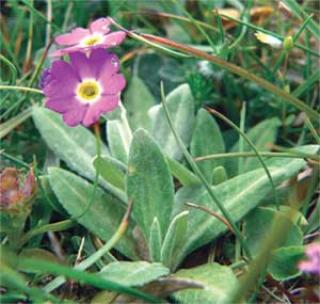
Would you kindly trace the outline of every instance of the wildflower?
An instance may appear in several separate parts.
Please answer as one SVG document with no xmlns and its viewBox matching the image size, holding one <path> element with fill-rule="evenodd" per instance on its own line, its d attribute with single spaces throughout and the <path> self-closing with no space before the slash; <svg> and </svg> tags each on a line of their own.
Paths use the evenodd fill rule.
<svg viewBox="0 0 320 304">
<path fill-rule="evenodd" d="M 308 260 L 301 261 L 298 265 L 298 267 L 301 271 L 315 274 L 320 275 L 320 243 L 312 243 L 308 245 L 307 245 L 305 249 L 305 253 L 308 259 Z"/>
<path fill-rule="evenodd" d="M 18 209 L 20 206 L 25 207 L 23 206 L 26 202 L 30 201 L 34 194 L 36 189 L 36 185 L 35 178 L 33 171 L 31 169 L 22 185 L 19 181 L 19 171 L 15 168 L 6 168 L 1 172 L 0 177 L 1 182 L 0 185 L 0 209 L 5 210 L 3 209 L 9 210 Z"/>
<path fill-rule="evenodd" d="M 274 48 L 280 48 L 282 45 L 282 41 L 279 39 L 275 37 L 258 31 L 258 32 L 255 33 L 256 38 L 261 42 L 265 44 L 267 44 Z"/>
<path fill-rule="evenodd" d="M 86 52 L 96 48 L 109 48 L 117 46 L 122 43 L 126 36 L 126 33 L 123 31 L 118 31 L 110 33 L 111 18 L 101 18 L 94 21 L 90 24 L 88 29 L 80 28 L 81 27 L 76 28 L 70 33 L 60 35 L 55 38 L 55 42 L 59 45 L 67 47 L 54 52 L 51 56 L 60 56 L 77 51 L 81 51 Z"/>
<path fill-rule="evenodd" d="M 110 112 L 119 105 L 121 92 L 124 88 L 126 83 L 124 76 L 118 73 L 119 69 L 119 60 L 117 56 L 106 51 L 101 49 L 94 49 L 88 57 L 83 52 L 75 52 L 70 54 L 70 63 L 60 60 L 54 62 L 49 72 L 43 91 L 46 97 L 46 107 L 56 112 L 63 114 L 63 118 L 66 124 L 70 126 L 75 126 L 81 123 L 85 126 L 89 126 L 96 122 L 102 113 Z"/>
</svg>

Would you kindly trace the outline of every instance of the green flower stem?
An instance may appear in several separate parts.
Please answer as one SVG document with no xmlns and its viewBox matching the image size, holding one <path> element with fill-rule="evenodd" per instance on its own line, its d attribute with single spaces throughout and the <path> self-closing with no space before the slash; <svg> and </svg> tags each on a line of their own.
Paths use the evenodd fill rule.
<svg viewBox="0 0 320 304">
<path fill-rule="evenodd" d="M 292 151 L 292 153 L 272 152 L 259 152 L 260 156 L 263 157 L 270 157 L 287 158 L 310 159 L 316 161 L 320 161 L 320 156 L 316 155 L 309 154 L 297 152 Z M 198 162 L 199 161 L 204 161 L 208 160 L 225 158 L 248 157 L 257 157 L 257 154 L 253 152 L 231 152 L 229 153 L 221 153 L 203 156 L 195 158 L 194 157 L 194 161 Z"/>
<path fill-rule="evenodd" d="M 173 41 L 168 39 L 147 34 L 139 35 L 135 34 L 134 39 L 137 36 L 142 37 L 146 40 L 168 46 L 192 55 L 196 57 L 205 59 L 227 70 L 244 78 L 252 81 L 258 84 L 263 88 L 284 100 L 291 104 L 297 108 L 301 111 L 306 113 L 309 117 L 315 120 L 319 120 L 320 116 L 318 112 L 307 105 L 305 103 L 269 82 L 242 68 L 236 65 L 226 61 L 220 58 L 201 51 L 192 47 L 187 46 Z"/>
<path fill-rule="evenodd" d="M 132 207 L 132 202 L 129 202 L 127 210 L 117 230 L 108 242 L 104 245 L 98 250 L 86 259 L 81 262 L 75 266 L 75 269 L 83 271 L 87 269 L 94 264 L 112 249 L 115 245 L 120 239 L 125 232 L 128 226 L 129 222 L 129 218 L 131 213 Z M 65 277 L 59 276 L 47 285 L 46 284 L 45 291 L 50 292 L 62 285 L 66 281 Z"/>
<path fill-rule="evenodd" d="M 222 114 L 213 109 L 209 108 L 207 108 L 208 111 L 221 119 L 238 132 L 243 138 L 250 146 L 256 155 L 263 168 L 265 171 L 268 178 L 269 179 L 273 194 L 277 208 L 279 209 L 279 203 L 274 183 L 271 175 L 265 163 L 254 144 L 242 130 L 230 120 Z"/>
<path fill-rule="evenodd" d="M 43 95 L 44 93 L 43 94 L 42 90 L 37 89 L 28 87 L 16 86 L 4 85 L 0 85 L 0 91 L 3 90 L 8 90 L 23 91 L 36 93 L 41 94 Z"/>
<path fill-rule="evenodd" d="M 239 240 L 248 258 L 251 259 L 251 254 L 248 246 L 237 226 L 231 217 L 221 201 L 220 201 L 215 193 L 203 175 L 184 145 L 180 138 L 177 134 L 172 121 L 170 114 L 166 105 L 163 85 L 161 82 L 161 97 L 164 111 L 173 134 L 175 138 L 187 161 L 193 170 L 195 174 L 199 177 L 211 198 L 216 204 L 220 210 L 222 214 L 232 228 L 236 236 Z"/>
</svg>

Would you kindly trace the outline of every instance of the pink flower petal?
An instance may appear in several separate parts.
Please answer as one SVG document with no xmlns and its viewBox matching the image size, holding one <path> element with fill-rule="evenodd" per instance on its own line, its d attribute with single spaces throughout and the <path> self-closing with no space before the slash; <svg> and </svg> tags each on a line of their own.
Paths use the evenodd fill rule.
<svg viewBox="0 0 320 304">
<path fill-rule="evenodd" d="M 59 60 L 54 62 L 50 71 L 50 80 L 45 86 L 43 90 L 47 98 L 56 98 L 66 96 L 74 95 L 75 89 L 78 84 L 81 80 L 77 72 L 73 69 L 71 65 L 63 61 Z"/>
<path fill-rule="evenodd" d="M 63 114 L 63 119 L 66 124 L 71 127 L 73 127 L 79 125 L 82 121 L 85 115 L 88 108 L 88 104 L 83 104 L 79 103 L 76 105 L 71 109 L 70 110 Z"/>
<path fill-rule="evenodd" d="M 114 54 L 108 53 L 103 49 L 100 48 L 91 53 L 90 58 L 89 57 L 90 64 L 95 71 L 96 79 L 98 79 L 102 77 L 106 78 L 110 78 L 113 74 L 117 73 L 119 70 L 120 65 L 118 57 Z"/>
<path fill-rule="evenodd" d="M 56 50 L 50 54 L 50 57 L 60 57 L 74 52 L 81 51 L 85 51 L 86 49 L 78 45 L 77 45 L 70 47 L 57 50 Z"/>
<path fill-rule="evenodd" d="M 95 123 L 99 118 L 101 114 L 109 112 L 116 108 L 119 104 L 120 100 L 120 98 L 117 94 L 112 96 L 104 96 L 100 98 L 102 99 L 95 103 L 90 106 L 89 107 L 84 118 L 82 122 L 83 125 L 88 127 L 89 126 Z"/>
<path fill-rule="evenodd" d="M 50 71 L 50 76 L 55 79 L 60 80 L 64 78 L 65 78 L 69 81 L 73 82 L 77 82 L 80 80 L 79 76 L 77 72 L 70 64 L 66 62 L 61 60 L 56 60 L 52 65 L 52 67 Z"/>
<path fill-rule="evenodd" d="M 83 53 L 79 52 L 75 52 L 70 54 L 70 58 L 71 64 L 74 68 L 76 70 L 77 70 L 79 75 L 81 79 L 82 80 L 86 78 L 95 78 L 95 74 L 90 64 L 89 58 Z"/>
<path fill-rule="evenodd" d="M 111 77 L 111 78 L 100 80 L 100 82 L 102 85 L 103 90 L 103 94 L 106 94 L 111 95 L 116 94 L 122 91 L 123 90 L 126 84 L 126 81 L 123 75 L 121 74 L 117 74 Z"/>
<path fill-rule="evenodd" d="M 75 100 L 74 96 L 68 96 L 70 97 L 56 98 L 51 98 L 46 100 L 45 105 L 48 108 L 58 113 L 64 113 L 76 107 L 79 102 Z"/>
<path fill-rule="evenodd" d="M 92 33 L 96 32 L 104 34 L 108 33 L 110 30 L 110 26 L 111 22 L 109 18 L 100 18 L 92 22 L 89 26 L 89 28 Z"/>
<path fill-rule="evenodd" d="M 88 29 L 80 28 L 80 27 L 75 29 L 70 33 L 60 35 L 55 38 L 55 42 L 60 45 L 67 45 L 69 46 L 77 44 L 85 37 L 90 35 L 90 31 Z"/>
<path fill-rule="evenodd" d="M 100 44 L 108 48 L 117 46 L 121 44 L 124 40 L 126 37 L 126 33 L 123 31 L 117 31 L 106 35 L 105 34 L 104 41 Z"/>
</svg>

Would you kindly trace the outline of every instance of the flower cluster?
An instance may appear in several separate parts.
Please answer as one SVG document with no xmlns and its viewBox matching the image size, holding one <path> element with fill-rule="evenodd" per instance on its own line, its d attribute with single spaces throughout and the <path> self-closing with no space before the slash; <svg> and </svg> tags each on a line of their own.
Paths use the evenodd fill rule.
<svg viewBox="0 0 320 304">
<path fill-rule="evenodd" d="M 72 32 L 58 36 L 55 40 L 56 44 L 67 47 L 55 51 L 52 56 L 58 56 L 69 55 L 69 61 L 59 60 L 54 61 L 50 69 L 46 69 L 43 73 L 41 78 L 40 85 L 45 95 L 46 99 L 45 103 L 46 107 L 56 112 L 61 113 L 66 124 L 72 127 L 81 124 L 85 126 L 89 126 L 95 123 L 99 118 L 102 113 L 106 113 L 111 111 L 119 105 L 121 92 L 124 88 L 126 83 L 124 76 L 119 73 L 120 66 L 118 57 L 114 54 L 106 51 L 105 49 L 117 46 L 125 39 L 126 33 L 122 31 L 110 32 L 111 18 L 100 18 L 90 24 L 88 29 L 80 28 L 76 28 Z"/>
</svg>

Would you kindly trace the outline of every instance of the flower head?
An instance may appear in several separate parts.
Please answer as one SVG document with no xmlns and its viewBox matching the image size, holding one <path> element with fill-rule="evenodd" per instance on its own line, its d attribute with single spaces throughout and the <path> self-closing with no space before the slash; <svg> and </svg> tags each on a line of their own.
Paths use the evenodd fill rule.
<svg viewBox="0 0 320 304">
<path fill-rule="evenodd" d="M 118 73 L 120 65 L 118 57 L 101 49 L 93 49 L 89 56 L 81 52 L 75 52 L 70 54 L 70 63 L 60 60 L 55 61 L 52 66 L 47 77 L 43 91 L 46 97 L 46 107 L 56 112 L 63 114 L 63 118 L 66 124 L 70 126 L 75 126 L 81 123 L 85 126 L 89 126 L 96 122 L 101 114 L 111 111 L 118 106 L 120 99 L 120 92 L 124 89 L 126 82 L 124 76 Z"/>
<path fill-rule="evenodd" d="M 24 203 L 29 202 L 35 193 L 36 189 L 36 183 L 34 174 L 31 169 L 23 183 L 19 182 L 20 176 L 19 171 L 15 168 L 5 168 L 0 174 L 0 181 L 1 179 L 0 188 L 0 209 L 7 210 L 11 210 L 19 208 L 20 206 L 24 207 Z"/>
<path fill-rule="evenodd" d="M 65 48 L 55 51 L 51 56 L 61 56 L 70 53 L 78 51 L 86 52 L 93 49 L 98 48 L 109 48 L 117 46 L 122 43 L 126 36 L 126 33 L 123 31 L 118 31 L 110 33 L 111 18 L 101 18 L 94 21 L 90 24 L 88 30 L 80 27 L 76 28 L 69 33 L 60 35 L 55 38 L 55 41 L 58 45 L 65 46 Z"/>
<path fill-rule="evenodd" d="M 272 47 L 276 48 L 280 48 L 282 45 L 282 41 L 279 39 L 273 36 L 272 36 L 259 31 L 254 34 L 259 41 L 265 44 L 267 44 L 271 46 Z"/>
<path fill-rule="evenodd" d="M 313 273 L 319 275 L 320 275 L 320 243 L 312 243 L 308 245 L 307 245 L 305 249 L 305 253 L 308 259 L 308 260 L 301 261 L 298 266 L 301 271 L 306 272 Z"/>
</svg>

